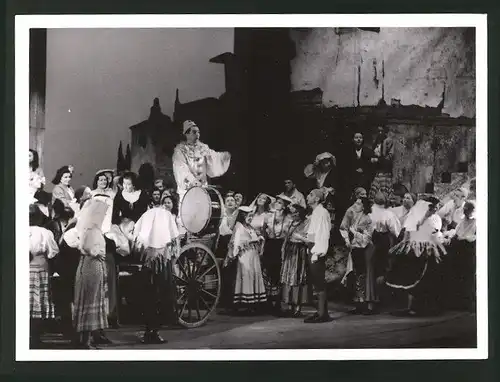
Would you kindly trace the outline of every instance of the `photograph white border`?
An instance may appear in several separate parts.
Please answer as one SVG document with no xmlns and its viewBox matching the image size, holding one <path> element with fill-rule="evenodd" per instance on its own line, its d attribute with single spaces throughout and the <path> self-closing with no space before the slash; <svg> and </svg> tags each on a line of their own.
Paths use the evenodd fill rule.
<svg viewBox="0 0 500 382">
<path fill-rule="evenodd" d="M 486 359 L 488 354 L 488 244 L 487 197 L 488 193 L 487 84 L 487 16 L 483 14 L 332 14 L 310 15 L 232 15 L 15 15 L 15 117 L 16 209 L 16 361 L 144 361 L 148 360 L 157 361 L 197 360 L 201 361 L 266 360 L 445 360 L 460 359 Z M 350 27 L 354 25 L 362 25 L 366 27 L 476 27 L 476 136 L 477 238 L 477 349 L 377 349 L 243 350 L 234 349 L 226 350 L 106 350 L 102 351 L 74 350 L 29 350 L 29 266 L 24 254 L 29 251 L 26 234 L 29 224 L 27 197 L 28 162 L 29 134 L 29 28 L 186 28 L 283 27 Z"/>
</svg>

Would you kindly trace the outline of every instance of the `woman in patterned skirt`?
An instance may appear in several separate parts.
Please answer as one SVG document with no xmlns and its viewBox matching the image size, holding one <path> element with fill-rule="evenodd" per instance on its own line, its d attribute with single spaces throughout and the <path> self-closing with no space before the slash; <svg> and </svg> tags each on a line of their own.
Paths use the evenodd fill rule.
<svg viewBox="0 0 500 382">
<path fill-rule="evenodd" d="M 281 254 L 283 243 L 291 221 L 287 213 L 287 206 L 293 201 L 285 195 L 279 195 L 274 204 L 274 212 L 270 217 L 266 230 L 267 238 L 262 259 L 263 272 L 263 276 L 270 305 L 270 309 L 273 314 L 280 316 L 282 315 L 281 306 L 281 277 L 282 256 Z"/>
<path fill-rule="evenodd" d="M 289 314 L 293 317 L 302 317 L 301 310 L 303 304 L 308 302 L 310 289 L 308 286 L 308 261 L 307 230 L 306 209 L 302 206 L 298 204 L 293 204 L 289 206 L 290 216 L 292 221 L 288 228 L 282 251 L 283 262 L 281 270 L 281 280 L 283 291 L 283 301 L 289 305 Z"/>
<path fill-rule="evenodd" d="M 340 232 L 345 242 L 347 248 L 351 250 L 348 261 L 346 276 L 352 271 L 355 277 L 355 297 L 354 299 L 356 306 L 350 313 L 357 314 L 373 314 L 376 297 L 375 284 L 374 247 L 372 243 L 372 236 L 374 228 L 371 219 L 369 215 L 371 210 L 370 201 L 365 197 L 360 197 L 351 208 L 349 208 L 344 217 L 340 228 Z"/>
<path fill-rule="evenodd" d="M 31 321 L 30 342 L 30 347 L 38 347 L 40 344 L 40 327 L 42 320 L 47 319 L 54 318 L 54 307 L 52 301 L 49 280 L 49 269 L 48 260 L 54 257 L 59 251 L 57 244 L 54 239 L 53 233 L 42 227 L 43 215 L 36 205 L 30 205 L 30 234 L 29 238 L 30 250 L 30 317 Z"/>
<path fill-rule="evenodd" d="M 391 134 L 387 131 L 386 127 L 378 126 L 378 134 L 375 140 L 373 148 L 374 156 L 371 158 L 371 162 L 374 167 L 375 172 L 375 176 L 372 183 L 369 194 L 370 199 L 372 202 L 378 191 L 382 192 L 387 200 L 391 200 L 393 189 L 392 176 L 394 152 L 394 141 Z"/>
<path fill-rule="evenodd" d="M 102 223 L 105 217 L 108 206 L 103 202 L 96 200 L 89 200 L 82 210 L 75 228 L 80 242 L 79 247 L 81 255 L 79 265 L 76 273 L 74 302 L 73 323 L 76 331 L 80 336 L 80 347 L 87 349 L 96 349 L 95 344 L 111 342 L 104 335 L 103 330 L 108 327 L 108 318 L 109 310 L 107 281 L 106 252 L 116 252 L 115 244 L 110 240 L 105 238 L 101 230 Z M 94 344 L 90 344 L 93 336 Z"/>
<path fill-rule="evenodd" d="M 225 267 L 233 260 L 237 261 L 236 270 L 236 276 L 233 301 L 235 308 L 242 306 L 246 306 L 248 313 L 253 313 L 258 305 L 267 301 L 267 297 L 261 269 L 260 257 L 263 251 L 264 238 L 260 233 L 251 226 L 253 215 L 253 208 L 244 206 L 239 208 L 239 213 L 232 238 L 230 242 L 229 249 L 225 263 Z"/>
</svg>

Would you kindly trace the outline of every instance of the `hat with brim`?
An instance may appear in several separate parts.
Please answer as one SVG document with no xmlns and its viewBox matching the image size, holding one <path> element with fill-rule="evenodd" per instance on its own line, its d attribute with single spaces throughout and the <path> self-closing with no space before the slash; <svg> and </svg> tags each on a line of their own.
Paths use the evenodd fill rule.
<svg viewBox="0 0 500 382">
<path fill-rule="evenodd" d="M 245 213 L 250 213 L 254 211 L 254 208 L 253 208 L 249 206 L 241 206 L 237 209 Z"/>
<path fill-rule="evenodd" d="M 102 169 L 98 171 L 97 171 L 95 175 L 96 178 L 102 175 L 106 175 L 106 177 L 109 173 L 112 179 L 113 178 L 115 174 L 115 171 L 112 169 Z"/>
<path fill-rule="evenodd" d="M 318 154 L 315 159 L 314 164 L 314 165 L 318 165 L 322 160 L 331 160 L 334 166 L 336 165 L 336 160 L 335 156 L 328 152 L 323 152 L 325 153 Z"/>
<path fill-rule="evenodd" d="M 289 197 L 285 195 L 283 193 L 276 196 L 277 201 L 278 200 L 282 200 L 280 201 L 286 202 L 284 203 L 288 205 L 294 202 L 293 201 L 290 197 Z"/>
</svg>

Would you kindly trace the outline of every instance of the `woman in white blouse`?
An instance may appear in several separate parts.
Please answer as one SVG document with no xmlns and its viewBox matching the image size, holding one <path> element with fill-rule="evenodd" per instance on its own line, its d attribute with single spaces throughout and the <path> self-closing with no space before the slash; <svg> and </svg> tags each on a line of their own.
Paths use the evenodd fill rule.
<svg viewBox="0 0 500 382">
<path fill-rule="evenodd" d="M 52 192 L 52 203 L 57 199 L 61 200 L 65 207 L 70 207 L 76 214 L 79 210 L 78 204 L 75 197 L 75 192 L 71 185 L 72 174 L 68 166 L 63 166 L 57 170 L 56 174 L 52 182 L 54 185 Z"/>
<path fill-rule="evenodd" d="M 372 236 L 374 228 L 370 215 L 371 208 L 368 198 L 364 197 L 358 198 L 353 206 L 347 210 L 340 227 L 340 232 L 345 242 L 346 246 L 350 251 L 346 276 L 352 271 L 355 277 L 355 296 L 354 300 L 356 307 L 350 312 L 354 314 L 371 314 L 375 313 L 374 304 L 376 300 L 376 292 L 375 287 L 376 283 L 374 261 L 374 247 L 372 241 Z"/>
</svg>

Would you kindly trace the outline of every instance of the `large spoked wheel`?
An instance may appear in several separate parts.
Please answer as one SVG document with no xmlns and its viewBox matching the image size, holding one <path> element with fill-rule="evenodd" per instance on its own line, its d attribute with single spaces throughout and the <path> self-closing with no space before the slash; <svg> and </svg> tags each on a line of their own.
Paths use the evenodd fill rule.
<svg viewBox="0 0 500 382">
<path fill-rule="evenodd" d="M 221 274 L 219 266 L 215 257 L 211 250 L 206 246 L 200 243 L 192 243 L 183 247 L 178 258 L 174 263 L 173 271 L 174 275 L 176 295 L 176 310 L 179 324 L 188 328 L 194 328 L 203 325 L 208 319 L 210 315 L 215 309 L 219 300 L 221 285 Z"/>
</svg>

